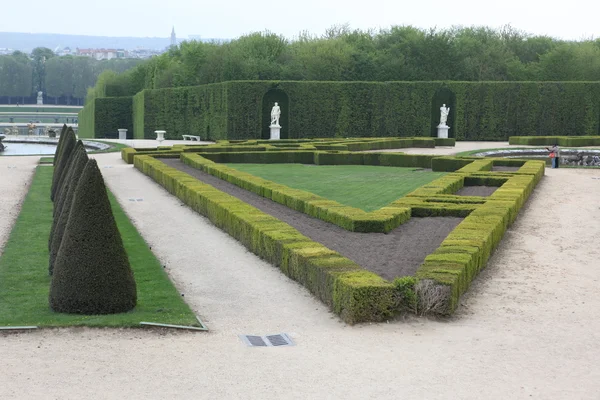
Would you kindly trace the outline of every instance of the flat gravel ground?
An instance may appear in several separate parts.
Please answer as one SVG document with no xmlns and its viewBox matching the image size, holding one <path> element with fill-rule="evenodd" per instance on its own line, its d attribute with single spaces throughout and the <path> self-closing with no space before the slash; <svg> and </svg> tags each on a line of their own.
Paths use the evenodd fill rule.
<svg viewBox="0 0 600 400">
<path fill-rule="evenodd" d="M 600 353 L 600 248 L 600 170 L 549 169 L 487 266 L 464 296 L 455 317 L 443 320 L 412 317 L 383 324 L 345 325 L 306 290 L 257 257 L 135 169 L 121 161 L 118 154 L 96 155 L 108 184 L 170 274 L 186 300 L 211 329 L 209 333 L 168 332 L 151 330 L 67 329 L 0 335 L 0 358 L 2 362 L 0 398 L 5 399 L 111 399 L 120 398 L 143 399 L 283 399 L 598 399 L 600 384 L 598 357 Z M 23 170 L 6 168 L 17 161 L 0 157 L 0 196 L 3 214 L 16 211 L 33 168 L 24 161 Z M 239 340 L 238 334 L 268 334 L 288 332 L 297 346 L 274 348 L 248 348 Z M 0 218 L 4 233 L 14 218 Z"/>
</svg>

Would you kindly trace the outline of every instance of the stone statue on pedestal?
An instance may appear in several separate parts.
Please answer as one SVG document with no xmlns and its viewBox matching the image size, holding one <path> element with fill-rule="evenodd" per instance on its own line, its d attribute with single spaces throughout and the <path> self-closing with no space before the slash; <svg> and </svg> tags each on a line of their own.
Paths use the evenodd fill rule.
<svg viewBox="0 0 600 400">
<path fill-rule="evenodd" d="M 37 105 L 43 105 L 43 93 L 42 91 L 38 91 L 37 100 Z"/>
<path fill-rule="evenodd" d="M 281 113 L 280 107 L 279 107 L 277 102 L 275 102 L 273 107 L 271 111 L 271 126 L 279 126 L 279 121 Z"/>
<path fill-rule="evenodd" d="M 440 109 L 441 114 L 440 121 L 440 126 L 447 126 L 447 120 L 450 109 L 450 108 L 443 104 L 443 105 Z"/>
</svg>

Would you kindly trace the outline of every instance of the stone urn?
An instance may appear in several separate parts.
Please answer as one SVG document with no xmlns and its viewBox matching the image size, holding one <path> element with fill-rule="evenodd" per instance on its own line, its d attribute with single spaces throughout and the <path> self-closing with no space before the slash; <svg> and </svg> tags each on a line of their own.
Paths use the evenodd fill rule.
<svg viewBox="0 0 600 400">
<path fill-rule="evenodd" d="M 155 132 L 157 136 L 156 140 L 160 142 L 164 141 L 165 140 L 164 136 L 166 133 L 166 131 L 162 130 L 156 130 Z"/>
<path fill-rule="evenodd" d="M 119 140 L 126 140 L 127 138 L 127 129 L 118 129 L 119 135 Z"/>
</svg>

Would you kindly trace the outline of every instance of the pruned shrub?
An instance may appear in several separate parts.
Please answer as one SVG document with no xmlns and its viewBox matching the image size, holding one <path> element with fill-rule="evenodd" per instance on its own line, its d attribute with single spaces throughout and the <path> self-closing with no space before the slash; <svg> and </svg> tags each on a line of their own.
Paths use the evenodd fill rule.
<svg viewBox="0 0 600 400">
<path fill-rule="evenodd" d="M 53 180 L 51 190 L 51 200 L 54 201 L 57 192 L 59 188 L 63 178 L 68 162 L 77 142 L 76 136 L 73 130 L 70 128 L 66 131 L 65 136 L 64 143 L 59 154 L 59 159 L 57 164 L 56 164 L 53 176 Z"/>
<path fill-rule="evenodd" d="M 86 165 L 89 159 L 83 147 L 78 146 L 73 155 L 73 162 L 64 183 L 60 197 L 55 202 L 55 210 L 53 223 L 50 234 L 49 243 L 49 274 L 52 276 L 55 260 L 59 250 L 65 228 L 67 223 L 71 208 L 73 196 L 79 180 Z"/>
<path fill-rule="evenodd" d="M 56 166 L 60 157 L 60 153 L 63 145 L 64 145 L 65 134 L 67 130 L 67 126 L 65 123 L 61 129 L 59 140 L 55 152 L 53 160 L 53 165 Z"/>
<path fill-rule="evenodd" d="M 125 312 L 135 307 L 137 299 L 135 279 L 114 218 L 104 182 L 96 161 L 92 159 L 88 161 L 74 192 L 72 207 L 55 262 L 50 290 L 49 301 L 51 309 L 58 312 L 92 315 Z"/>
<path fill-rule="evenodd" d="M 70 182 L 69 180 L 72 175 L 74 171 L 73 168 L 75 164 L 77 155 L 86 154 L 86 162 L 87 160 L 87 154 L 84 146 L 81 140 L 77 141 L 73 150 L 65 167 L 63 175 L 57 184 L 60 186 L 56 188 L 54 203 L 54 216 L 58 212 L 64 198 L 65 191 L 68 187 Z M 76 174 L 77 180 L 83 170 L 83 166 Z"/>
<path fill-rule="evenodd" d="M 410 276 L 404 276 L 406 277 L 396 278 L 393 283 L 396 289 L 397 294 L 398 298 L 398 306 L 400 310 L 408 312 L 417 313 L 418 309 L 418 299 L 417 295 L 415 291 L 415 287 L 418 282 L 417 278 Z"/>
</svg>

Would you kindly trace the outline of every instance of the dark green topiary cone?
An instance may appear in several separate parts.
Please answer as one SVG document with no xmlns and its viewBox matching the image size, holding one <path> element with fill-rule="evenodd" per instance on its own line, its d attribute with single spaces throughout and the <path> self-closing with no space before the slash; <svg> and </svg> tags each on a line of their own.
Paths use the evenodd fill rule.
<svg viewBox="0 0 600 400">
<path fill-rule="evenodd" d="M 48 247 L 49 251 L 49 270 L 50 276 L 53 272 L 54 262 L 59 249 L 62 238 L 69 214 L 75 189 L 88 160 L 87 152 L 81 147 L 77 147 L 73 156 L 73 162 L 67 175 L 60 195 L 55 201 L 55 210 L 52 228 L 51 228 Z"/>
<path fill-rule="evenodd" d="M 86 164 L 84 163 L 78 171 L 74 171 L 73 168 L 75 165 L 77 155 L 85 155 L 85 161 L 86 163 L 88 159 L 87 154 L 84 146 L 81 140 L 78 140 L 65 168 L 63 175 L 58 183 L 60 185 L 56 190 L 54 201 L 54 217 L 56 217 L 62 205 L 65 193 L 67 188 L 70 183 L 70 178 L 74 172 L 77 172 L 77 178 L 76 184 Z"/>
<path fill-rule="evenodd" d="M 65 132 L 66 134 L 67 129 L 68 129 L 66 124 L 65 123 L 61 129 L 61 130 L 56 150 L 54 156 L 53 160 L 53 164 L 55 167 L 60 157 L 60 153 L 61 149 L 64 144 Z M 57 170 L 53 171 L 56 172 L 56 171 Z"/>
<path fill-rule="evenodd" d="M 65 171 L 71 155 L 75 147 L 77 140 L 74 131 L 70 127 L 65 134 L 64 144 L 59 155 L 59 159 L 58 163 L 55 167 L 55 171 L 53 177 L 51 192 L 51 200 L 54 201 L 57 191 L 63 178 L 63 175 Z"/>
<path fill-rule="evenodd" d="M 59 251 L 56 258 L 50 290 L 49 301 L 51 309 L 58 312 L 92 315 L 125 312 L 135 307 L 137 299 L 135 282 L 119 231 L 115 222 L 102 176 L 95 160 L 88 161 L 74 193 L 72 206 Z"/>
</svg>

